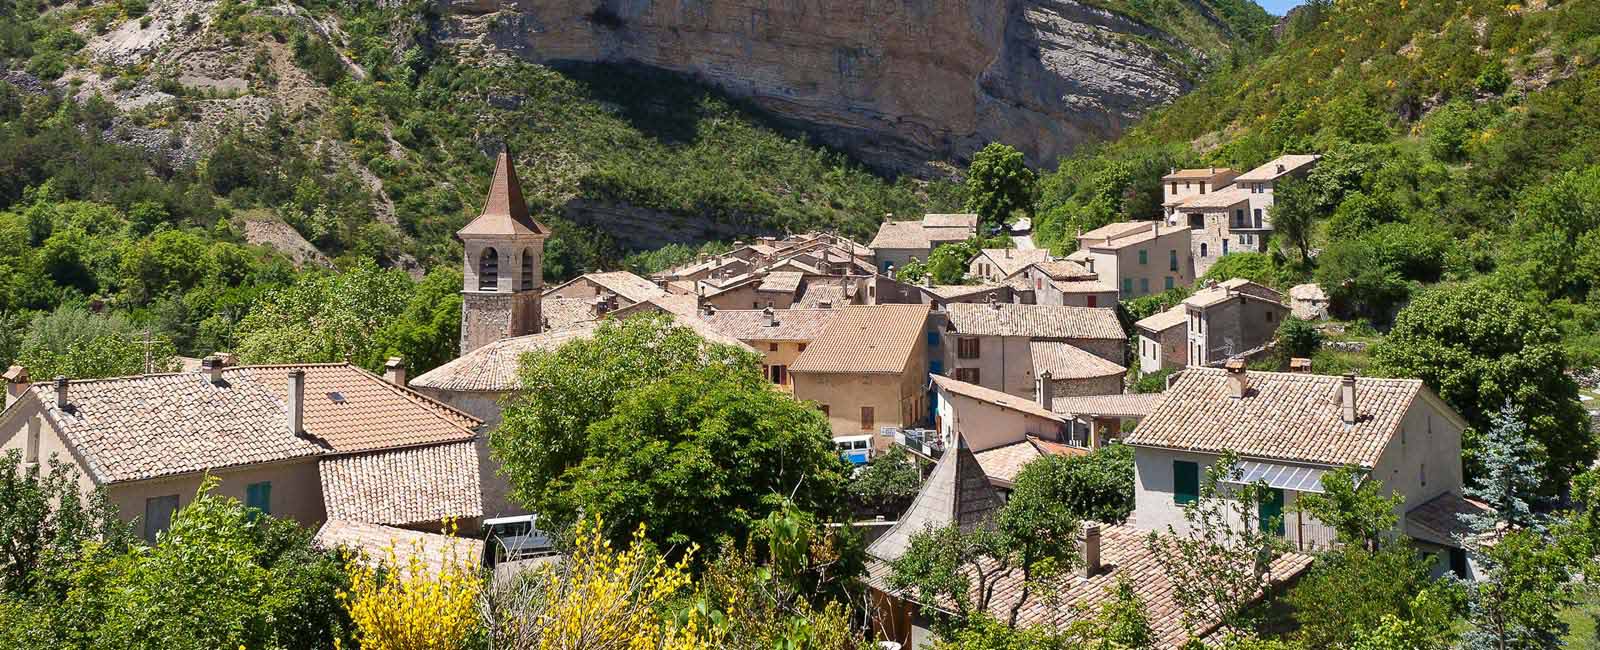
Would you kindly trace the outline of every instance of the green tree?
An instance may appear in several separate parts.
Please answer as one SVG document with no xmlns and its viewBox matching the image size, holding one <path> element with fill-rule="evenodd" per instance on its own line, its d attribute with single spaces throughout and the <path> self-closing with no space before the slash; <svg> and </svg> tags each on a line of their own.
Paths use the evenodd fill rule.
<svg viewBox="0 0 1600 650">
<path fill-rule="evenodd" d="M 1362 637 L 1385 626 L 1387 618 L 1392 617 L 1405 624 L 1414 636 L 1427 639 L 1426 648 L 1447 649 L 1453 640 L 1454 607 L 1459 598 L 1448 582 L 1432 580 L 1433 556 L 1419 553 L 1408 541 L 1399 541 L 1374 550 L 1359 544 L 1345 544 L 1318 557 L 1310 572 L 1296 584 L 1286 597 L 1298 627 L 1297 637 L 1306 648 L 1348 648 Z"/>
<path fill-rule="evenodd" d="M 432 270 L 414 288 L 403 311 L 375 334 L 372 350 L 377 354 L 364 360 L 362 365 L 369 368 L 380 367 L 390 356 L 401 356 L 406 360 L 409 372 L 415 377 L 457 357 L 459 349 L 462 298 L 460 293 L 462 274 L 457 267 L 440 267 Z"/>
<path fill-rule="evenodd" d="M 239 323 L 236 331 L 239 341 L 237 352 L 245 363 L 290 363 L 335 362 L 349 359 L 368 364 L 367 369 L 377 371 L 383 358 L 404 332 L 391 332 L 391 336 L 381 339 L 377 334 L 394 321 L 396 315 L 406 313 L 414 289 L 411 280 L 401 271 L 380 269 L 368 259 L 341 273 L 316 273 L 304 275 L 292 286 L 272 292 Z"/>
<path fill-rule="evenodd" d="M 94 314 L 80 307 L 62 307 L 54 312 L 35 316 L 17 354 L 17 362 L 27 368 L 32 376 L 43 379 L 60 376 L 76 379 L 87 379 L 134 375 L 149 372 L 172 372 L 178 368 L 175 345 L 164 336 L 152 336 L 146 342 L 145 331 L 121 316 Z"/>
<path fill-rule="evenodd" d="M 1393 531 L 1398 521 L 1397 509 L 1403 504 L 1404 496 L 1400 494 L 1384 496 L 1382 482 L 1374 478 L 1366 478 L 1363 471 L 1355 467 L 1343 467 L 1324 475 L 1321 481 L 1324 491 L 1320 493 L 1305 493 L 1297 498 L 1296 505 L 1306 513 L 1334 529 L 1339 542 L 1344 545 L 1375 549 L 1383 536 Z"/>
<path fill-rule="evenodd" d="M 1540 490 L 1550 495 L 1595 459 L 1595 443 L 1587 431 L 1585 414 L 1577 399 L 1577 385 L 1565 374 L 1566 360 L 1558 335 L 1543 313 L 1479 282 L 1440 286 L 1422 294 L 1401 312 L 1387 338 L 1373 347 L 1374 371 L 1381 375 L 1420 378 L 1466 419 L 1470 427 L 1462 440 L 1469 476 L 1480 475 L 1480 437 L 1491 428 L 1493 417 L 1508 401 L 1525 417 L 1529 434 L 1535 445 L 1534 457 L 1549 469 Z"/>
<path fill-rule="evenodd" d="M 1269 210 L 1269 216 L 1275 236 L 1286 249 L 1285 253 L 1295 253 L 1303 262 L 1310 259 L 1311 240 L 1318 218 L 1321 214 L 1315 189 L 1309 182 L 1290 180 L 1280 184 L 1274 191 L 1274 204 Z"/>
<path fill-rule="evenodd" d="M 580 511 L 620 523 L 605 532 L 614 539 L 626 539 L 636 524 L 647 523 L 652 541 L 668 544 L 696 543 L 712 549 L 721 535 L 743 541 L 752 525 L 789 499 L 803 511 L 827 518 L 841 514 L 846 494 L 846 464 L 834 449 L 827 420 L 820 412 L 773 390 L 760 374 L 755 354 L 709 342 L 659 316 L 605 322 L 591 338 L 569 342 L 554 351 L 524 355 L 520 378 L 525 391 L 505 409 L 505 420 L 491 441 L 517 499 L 557 526 L 574 523 Z"/>
<path fill-rule="evenodd" d="M 53 456 L 42 466 L 24 467 L 21 451 L 12 450 L 0 456 L 0 593 L 17 597 L 37 596 L 58 599 L 66 596 L 66 584 L 43 584 L 63 574 L 77 558 L 82 545 L 92 541 L 112 549 L 126 548 L 131 539 L 130 529 L 118 520 L 114 507 L 105 500 L 103 492 L 95 491 L 86 497 L 81 494 L 77 471 Z"/>
<path fill-rule="evenodd" d="M 1031 490 L 1039 490 L 1038 498 L 1062 504 L 1075 516 L 1082 519 L 1112 524 L 1125 522 L 1134 508 L 1134 470 L 1132 449 L 1124 445 L 1109 445 L 1083 456 L 1066 456 L 1048 455 L 1028 463 L 1017 476 L 1018 491 L 1025 485 Z"/>
<path fill-rule="evenodd" d="M 966 184 L 967 193 L 966 210 L 978 214 L 983 225 L 991 229 L 1006 226 L 1016 213 L 1031 215 L 1036 175 L 1026 165 L 1023 155 L 1013 147 L 999 143 L 992 143 L 975 154 L 968 170 Z"/>
<path fill-rule="evenodd" d="M 897 516 L 920 490 L 922 479 L 917 460 L 902 447 L 896 446 L 874 458 L 863 468 L 855 472 L 850 481 L 849 489 L 852 497 L 872 510 L 887 516 Z"/>
<path fill-rule="evenodd" d="M 1290 357 L 1310 358 L 1322 346 L 1323 336 L 1313 323 L 1298 318 L 1288 317 L 1280 325 L 1275 336 L 1279 354 Z"/>
</svg>

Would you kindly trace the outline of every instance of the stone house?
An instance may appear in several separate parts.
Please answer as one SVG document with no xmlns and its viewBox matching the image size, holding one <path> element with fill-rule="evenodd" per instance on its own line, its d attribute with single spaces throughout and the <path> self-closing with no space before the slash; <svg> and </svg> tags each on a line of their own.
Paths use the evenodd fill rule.
<svg viewBox="0 0 1600 650">
<path fill-rule="evenodd" d="M 969 264 L 967 273 L 969 277 L 976 278 L 984 282 L 997 283 L 1011 276 L 1030 264 L 1049 261 L 1050 257 L 1049 251 L 1044 249 L 1023 249 L 1007 248 L 1005 249 L 983 249 Z"/>
<path fill-rule="evenodd" d="M 1187 227 L 1163 225 L 1160 221 L 1133 221 L 1112 224 L 1084 233 L 1078 237 L 1079 249 L 1066 258 L 1082 265 L 1096 274 L 1100 281 L 1117 287 L 1119 298 L 1124 300 L 1160 292 L 1178 286 L 1192 283 L 1194 276 L 1194 263 L 1191 255 L 1190 232 Z"/>
<path fill-rule="evenodd" d="M 999 303 L 954 303 L 945 306 L 944 343 L 937 374 L 945 374 L 956 379 L 1020 397 L 1033 398 L 1037 374 L 1046 368 L 1057 374 L 1053 388 L 1065 394 L 1091 394 L 1097 391 L 1121 392 L 1121 373 L 1125 372 L 1119 362 L 1124 358 L 1126 339 L 1114 309 Z"/>
<path fill-rule="evenodd" d="M 482 213 L 456 233 L 464 245 L 464 279 L 460 350 L 464 353 L 495 340 L 539 332 L 542 326 L 541 306 L 543 246 L 551 231 L 531 218 L 527 209 L 509 151 L 502 151 L 498 158 L 492 183 Z"/>
<path fill-rule="evenodd" d="M 837 308 L 822 309 L 748 310 L 721 310 L 706 307 L 698 316 L 709 328 L 727 337 L 738 340 L 763 355 L 762 372 L 775 386 L 787 392 L 793 392 L 793 382 L 788 370 L 794 363 L 836 318 L 842 311 Z"/>
<path fill-rule="evenodd" d="M 1140 376 L 1171 369 L 1180 369 L 1188 365 L 1189 347 L 1187 323 L 1189 319 L 1188 309 L 1181 304 L 1135 322 L 1136 351 Z"/>
<path fill-rule="evenodd" d="M 835 437 L 855 437 L 872 434 L 872 449 L 879 451 L 888 448 L 890 438 L 878 434 L 884 429 L 912 427 L 929 418 L 928 386 L 929 306 L 917 305 L 847 306 L 837 316 L 788 368 L 796 399 L 814 401 L 829 419 Z"/>
<path fill-rule="evenodd" d="M 584 274 L 543 292 L 540 299 L 542 318 L 541 331 L 563 330 L 596 320 L 611 312 L 667 295 L 666 291 L 650 280 L 626 271 L 616 271 Z"/>
<path fill-rule="evenodd" d="M 1271 209 L 1274 204 L 1274 191 L 1279 182 L 1293 178 L 1302 178 L 1311 171 L 1320 159 L 1320 155 L 1289 154 L 1281 156 L 1240 175 L 1234 179 L 1234 185 L 1248 193 L 1250 198 L 1248 217 L 1253 223 L 1261 223 L 1265 229 L 1271 230 Z"/>
<path fill-rule="evenodd" d="M 1101 281 L 1097 274 L 1078 262 L 1066 260 L 1047 260 L 1027 265 L 1005 279 L 1020 294 L 1019 301 L 1028 304 L 1089 307 L 1113 307 L 1118 299 L 1118 290 L 1113 284 Z"/>
<path fill-rule="evenodd" d="M 1163 207 L 1169 219 L 1174 213 L 1174 208 L 1185 199 L 1217 191 L 1229 185 L 1238 174 L 1230 168 L 1211 167 L 1194 169 L 1175 169 L 1161 178 L 1163 189 Z"/>
<path fill-rule="evenodd" d="M 249 507 L 313 527 L 330 518 L 414 528 L 437 527 L 444 518 L 456 518 L 470 534 L 484 514 L 475 443 L 480 420 L 403 387 L 403 363 L 392 361 L 388 380 L 347 364 L 224 367 L 218 357 L 208 357 L 201 371 L 104 379 L 26 384 L 26 372 L 14 372 L 7 405 L 0 415 L 0 451 L 18 450 L 25 464 L 35 465 L 55 458 L 76 470 L 82 490 L 102 489 L 111 505 L 148 541 L 167 528 L 175 511 L 192 501 L 206 476 L 217 477 L 216 493 L 238 499 Z"/>
<path fill-rule="evenodd" d="M 1112 394 L 1076 396 L 1052 396 L 1051 410 L 1069 420 L 1070 428 L 1070 444 L 1093 450 L 1122 439 L 1127 424 L 1142 421 L 1164 397 L 1161 393 L 1122 393 Z"/>
<path fill-rule="evenodd" d="M 1302 320 L 1326 320 L 1329 316 L 1328 310 L 1329 298 L 1320 286 L 1314 283 L 1308 283 L 1292 286 L 1289 292 L 1291 304 L 1291 315 Z"/>
<path fill-rule="evenodd" d="M 1265 251 L 1270 227 L 1269 223 L 1253 216 L 1251 212 L 1251 195 L 1242 188 L 1235 186 L 1208 194 L 1191 196 L 1176 205 L 1170 223 L 1175 226 L 1186 226 L 1190 229 L 1191 253 L 1194 260 L 1194 273 L 1202 277 L 1218 259 L 1230 253 Z"/>
<path fill-rule="evenodd" d="M 1225 369 L 1189 368 L 1177 378 L 1151 414 L 1129 435 L 1125 443 L 1134 447 L 1137 526 L 1149 530 L 1188 530 L 1182 506 L 1197 499 L 1205 472 L 1225 450 L 1237 454 L 1234 478 L 1238 483 L 1266 482 L 1269 496 L 1256 513 L 1297 549 L 1327 548 L 1334 540 L 1332 529 L 1294 507 L 1301 495 L 1323 492 L 1322 476 L 1339 467 L 1354 466 L 1381 483 L 1387 492 L 1405 497 L 1397 510 L 1403 529 L 1441 559 L 1441 566 L 1468 573 L 1465 556 L 1450 537 L 1461 530 L 1461 523 L 1440 515 L 1447 511 L 1471 511 L 1477 507 L 1462 497 L 1461 434 L 1467 423 L 1419 380 L 1248 371 L 1237 359 Z"/>
<path fill-rule="evenodd" d="M 1181 306 L 1187 311 L 1187 366 L 1209 365 L 1230 358 L 1240 357 L 1269 343 L 1289 311 L 1277 292 L 1265 286 L 1243 279 L 1236 278 L 1202 289 L 1183 301 Z"/>
<path fill-rule="evenodd" d="M 909 221 L 887 221 L 880 225 L 878 232 L 868 247 L 873 251 L 878 270 L 887 273 L 892 269 L 902 267 L 913 259 L 926 261 L 932 250 L 941 244 L 964 241 L 976 235 L 978 219 L 976 214 L 927 214 L 921 220 Z"/>
</svg>

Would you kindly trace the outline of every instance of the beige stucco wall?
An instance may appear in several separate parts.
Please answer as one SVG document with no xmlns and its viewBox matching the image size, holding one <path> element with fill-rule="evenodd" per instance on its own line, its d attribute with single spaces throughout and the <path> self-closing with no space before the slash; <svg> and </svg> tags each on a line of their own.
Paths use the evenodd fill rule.
<svg viewBox="0 0 1600 650">
<path fill-rule="evenodd" d="M 915 422 L 910 415 L 916 404 L 922 403 L 922 396 L 908 393 L 900 376 L 888 374 L 841 373 L 794 373 L 794 394 L 797 399 L 813 401 L 827 410 L 830 425 L 835 436 L 848 436 L 879 433 L 882 426 L 903 427 Z M 874 411 L 874 421 L 870 430 L 862 427 L 861 407 L 871 407 Z M 886 449 L 892 441 L 876 434 L 873 440 L 874 450 Z"/>
<path fill-rule="evenodd" d="M 292 519 L 308 527 L 320 525 L 326 518 L 317 459 L 316 457 L 212 471 L 219 481 L 212 493 L 244 501 L 248 484 L 266 481 L 271 483 L 269 510 L 273 516 Z M 110 485 L 106 490 L 107 500 L 118 508 L 122 520 L 135 523 L 135 535 L 143 534 L 141 525 L 148 498 L 177 495 L 180 509 L 193 501 L 202 482 L 204 475 L 196 473 L 186 475 Z"/>
<path fill-rule="evenodd" d="M 1021 396 L 1031 396 L 1034 390 L 1032 360 L 1028 337 L 968 336 L 956 334 L 945 337 L 943 343 L 944 365 L 947 376 L 956 377 L 955 369 L 975 368 L 979 371 L 978 385 L 1010 394 Z M 959 359 L 959 341 L 966 338 L 978 339 L 979 355 L 976 359 Z"/>
<path fill-rule="evenodd" d="M 1195 462 L 1198 466 L 1200 484 L 1204 485 L 1206 470 L 1217 460 L 1214 455 L 1145 447 L 1135 447 L 1135 515 L 1131 523 L 1142 529 L 1165 532 L 1170 528 L 1181 535 L 1190 532 L 1191 527 L 1183 514 L 1183 506 L 1176 503 L 1174 492 L 1173 462 L 1180 460 Z M 1296 513 L 1297 492 L 1285 490 L 1283 511 L 1285 536 L 1292 545 L 1302 540 L 1313 542 L 1331 540 L 1333 535 L 1329 527 L 1306 514 Z M 1242 525 L 1229 509 L 1229 521 L 1236 526 Z"/>
<path fill-rule="evenodd" d="M 1065 427 L 1062 423 L 949 392 L 941 390 L 936 392 L 936 426 L 947 443 L 953 442 L 958 431 L 974 453 L 1021 441 L 1029 434 L 1050 440 L 1059 440 Z"/>
<path fill-rule="evenodd" d="M 95 489 L 95 482 L 81 462 L 72 452 L 55 430 L 42 416 L 39 402 L 30 393 L 0 415 L 0 458 L 12 449 L 23 455 L 23 462 L 27 463 L 28 432 L 32 429 L 38 432 L 37 462 L 43 467 L 47 467 L 51 457 L 70 465 L 76 470 L 81 491 L 86 494 Z"/>
<path fill-rule="evenodd" d="M 762 369 L 763 374 L 771 381 L 771 367 L 780 365 L 786 368 L 792 366 L 794 362 L 803 351 L 802 347 L 810 342 L 754 340 L 743 340 L 763 356 Z M 789 373 L 785 372 L 784 383 L 778 387 L 789 392 L 793 392 L 794 380 Z"/>
<path fill-rule="evenodd" d="M 1194 262 L 1190 254 L 1190 232 L 1186 229 L 1174 229 L 1150 241 L 1114 249 L 1104 249 L 1090 246 L 1088 253 L 1099 279 L 1118 288 L 1120 297 L 1124 299 L 1166 291 L 1168 279 L 1175 286 L 1190 284 L 1194 277 Z M 1171 270 L 1171 257 L 1175 253 L 1177 257 L 1178 271 Z M 1140 250 L 1147 252 L 1146 263 L 1139 264 Z"/>
</svg>

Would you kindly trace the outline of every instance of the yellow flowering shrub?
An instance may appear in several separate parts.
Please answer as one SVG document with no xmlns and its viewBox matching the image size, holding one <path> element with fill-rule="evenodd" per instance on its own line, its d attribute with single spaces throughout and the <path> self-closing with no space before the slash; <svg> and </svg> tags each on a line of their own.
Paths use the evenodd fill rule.
<svg viewBox="0 0 1600 650">
<path fill-rule="evenodd" d="M 476 565 L 476 558 L 459 558 L 456 545 L 452 544 L 437 568 L 424 562 L 422 544 L 418 542 L 403 561 L 392 544 L 381 567 L 359 559 L 353 560 L 345 567 L 351 579 L 351 590 L 338 594 L 355 625 L 360 646 L 363 650 L 450 650 L 462 647 L 481 630 L 478 604 L 485 580 Z M 454 538 L 454 524 L 449 531 Z"/>
<path fill-rule="evenodd" d="M 619 552 L 605 538 L 601 520 L 580 522 L 571 551 L 564 561 L 543 564 L 518 578 L 496 586 L 489 595 L 485 618 L 492 647 L 547 650 L 692 650 L 716 647 L 721 633 L 710 612 L 694 608 L 673 616 L 674 604 L 693 587 L 688 565 L 696 549 L 692 547 L 675 565 L 653 553 L 641 524 L 627 549 Z"/>
</svg>

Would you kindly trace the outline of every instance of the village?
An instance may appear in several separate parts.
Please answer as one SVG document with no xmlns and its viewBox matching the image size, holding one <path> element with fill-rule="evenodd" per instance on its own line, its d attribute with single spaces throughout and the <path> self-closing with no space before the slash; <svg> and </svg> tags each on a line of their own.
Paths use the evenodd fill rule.
<svg viewBox="0 0 1600 650">
<path fill-rule="evenodd" d="M 1219 168 L 1174 170 L 1163 178 L 1165 214 L 1080 233 L 1076 252 L 1060 260 L 1030 246 L 1025 228 L 1015 230 L 1016 248 L 983 249 L 969 264 L 966 285 L 895 280 L 895 268 L 927 259 L 936 247 L 980 235 L 976 214 L 929 214 L 917 220 L 886 222 L 867 245 L 824 232 L 760 238 L 647 278 L 624 271 L 589 273 L 547 288 L 539 270 L 548 229 L 530 216 L 511 156 L 501 153 L 481 214 L 456 234 L 464 245 L 460 357 L 413 377 L 404 358 L 391 358 L 381 377 L 349 363 L 241 366 L 226 352 L 206 357 L 196 371 L 90 380 L 30 376 L 26 366 L 8 369 L 0 449 L 17 452 L 29 468 L 54 457 L 75 467 L 84 493 L 100 490 L 140 537 L 153 544 L 207 481 L 249 508 L 315 528 L 318 545 L 356 547 L 378 555 L 401 539 L 429 554 L 458 543 L 489 564 L 537 563 L 557 552 L 534 512 L 519 504 L 489 444 L 520 384 L 522 358 L 591 337 L 608 323 L 639 317 L 663 318 L 707 340 L 757 354 L 770 387 L 824 414 L 838 455 L 857 468 L 891 452 L 914 457 L 922 483 L 905 509 L 854 523 L 866 538 L 874 636 L 912 649 L 933 643 L 929 613 L 952 606 L 891 585 L 890 568 L 926 529 L 982 527 L 1008 500 L 1022 469 L 1042 457 L 1084 456 L 1112 446 L 1132 449 L 1134 505 L 1125 521 L 1084 521 L 1074 543 L 1083 562 L 1051 598 L 1030 598 L 1018 578 L 1006 577 L 986 606 L 1023 623 L 1068 623 L 1128 583 L 1149 610 L 1157 647 L 1178 647 L 1215 629 L 1220 619 L 1197 630 L 1181 624 L 1173 588 L 1147 538 L 1190 533 L 1185 507 L 1201 499 L 1203 478 L 1221 466 L 1224 482 L 1263 490 L 1253 513 L 1234 525 L 1269 529 L 1288 549 L 1265 569 L 1269 584 L 1291 583 L 1336 542 L 1336 530 L 1295 506 L 1337 468 L 1355 468 L 1405 499 L 1395 527 L 1432 558 L 1433 574 L 1472 578 L 1462 515 L 1481 514 L 1487 507 L 1466 497 L 1462 459 L 1463 418 L 1420 380 L 1321 374 L 1303 357 L 1274 372 L 1250 367 L 1268 355 L 1283 320 L 1326 318 L 1326 299 L 1312 284 L 1285 295 L 1249 280 L 1207 281 L 1179 305 L 1125 326 L 1117 302 L 1193 283 L 1217 260 L 1232 253 L 1264 250 L 1275 182 L 1308 172 L 1317 156 L 1285 156 L 1242 174 Z M 1164 372 L 1160 391 L 1131 392 L 1137 378 Z"/>
</svg>

